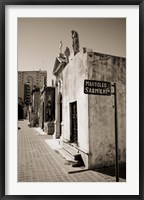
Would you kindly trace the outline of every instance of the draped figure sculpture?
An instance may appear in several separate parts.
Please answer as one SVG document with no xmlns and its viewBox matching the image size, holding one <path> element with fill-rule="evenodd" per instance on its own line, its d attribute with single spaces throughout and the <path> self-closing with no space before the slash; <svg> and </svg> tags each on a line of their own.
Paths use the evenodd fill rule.
<svg viewBox="0 0 144 200">
<path fill-rule="evenodd" d="M 72 48 L 73 46 L 74 55 L 76 55 L 79 51 L 79 40 L 78 33 L 76 31 L 72 30 L 71 32 L 72 36 Z"/>
</svg>

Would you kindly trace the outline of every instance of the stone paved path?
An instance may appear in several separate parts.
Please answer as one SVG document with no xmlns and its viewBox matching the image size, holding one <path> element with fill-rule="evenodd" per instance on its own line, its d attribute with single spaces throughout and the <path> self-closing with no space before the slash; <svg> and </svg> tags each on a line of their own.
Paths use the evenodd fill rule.
<svg viewBox="0 0 144 200">
<path fill-rule="evenodd" d="M 45 140 L 51 139 L 52 136 L 44 135 L 37 135 L 35 129 L 28 127 L 28 121 L 24 120 L 26 121 L 19 121 L 17 125 L 21 128 L 18 131 L 18 182 L 115 182 L 115 177 L 114 177 L 107 175 L 91 170 L 68 174 L 67 169 L 66 163 L 64 158 L 53 150 L 48 144 Z M 120 181 L 125 181 L 124 179 L 120 179 Z"/>
</svg>

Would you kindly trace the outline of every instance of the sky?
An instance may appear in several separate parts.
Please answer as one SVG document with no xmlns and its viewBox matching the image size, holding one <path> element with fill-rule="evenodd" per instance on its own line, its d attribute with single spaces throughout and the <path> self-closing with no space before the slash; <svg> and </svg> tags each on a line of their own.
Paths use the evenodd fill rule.
<svg viewBox="0 0 144 200">
<path fill-rule="evenodd" d="M 50 87 L 52 80 L 56 78 L 52 74 L 54 66 L 55 60 L 59 53 L 59 45 L 61 40 L 63 44 L 62 51 L 63 53 L 68 46 L 72 53 L 72 45 L 71 30 L 77 31 L 79 36 L 80 50 L 84 47 L 89 48 L 96 52 L 103 53 L 116 56 L 126 57 L 126 22 L 125 18 L 18 18 L 18 71 L 29 71 L 46 70 L 48 79 L 47 82 Z"/>
</svg>

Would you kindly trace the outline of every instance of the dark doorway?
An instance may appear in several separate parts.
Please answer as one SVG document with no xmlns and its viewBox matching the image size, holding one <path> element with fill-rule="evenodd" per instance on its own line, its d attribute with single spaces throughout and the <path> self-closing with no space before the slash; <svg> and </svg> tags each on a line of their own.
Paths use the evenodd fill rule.
<svg viewBox="0 0 144 200">
<path fill-rule="evenodd" d="M 77 123 L 77 102 L 72 102 L 74 103 L 70 103 L 70 142 L 75 143 L 77 143 L 77 138 L 78 140 L 77 134 L 78 136 Z"/>
</svg>

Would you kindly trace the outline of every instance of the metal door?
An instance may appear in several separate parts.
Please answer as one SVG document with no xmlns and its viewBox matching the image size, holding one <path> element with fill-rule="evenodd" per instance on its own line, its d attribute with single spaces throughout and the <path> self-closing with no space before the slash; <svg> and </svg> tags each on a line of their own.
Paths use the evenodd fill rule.
<svg viewBox="0 0 144 200">
<path fill-rule="evenodd" d="M 74 103 L 70 103 L 70 125 L 71 123 L 70 127 L 71 131 L 70 138 L 70 142 L 77 143 L 78 128 L 77 127 L 77 102 L 72 102 Z"/>
</svg>

